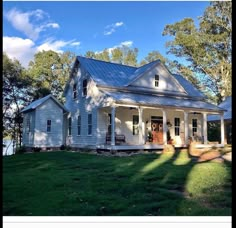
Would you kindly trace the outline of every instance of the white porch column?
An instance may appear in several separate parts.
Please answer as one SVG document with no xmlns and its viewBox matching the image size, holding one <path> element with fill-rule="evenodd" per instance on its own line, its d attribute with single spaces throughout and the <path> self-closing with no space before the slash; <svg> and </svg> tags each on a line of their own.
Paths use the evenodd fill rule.
<svg viewBox="0 0 236 228">
<path fill-rule="evenodd" d="M 204 144 L 207 144 L 207 113 L 203 113 L 203 134 Z"/>
<path fill-rule="evenodd" d="M 143 108 L 141 107 L 138 108 L 139 116 L 139 144 L 142 145 L 144 144 L 143 139 L 143 135 L 144 129 L 143 131 L 143 126 L 142 121 L 143 123 L 142 119 L 143 115 Z"/>
<path fill-rule="evenodd" d="M 184 135 L 185 145 L 189 144 L 188 143 L 189 132 L 188 123 L 188 112 L 184 111 Z"/>
<path fill-rule="evenodd" d="M 221 143 L 223 146 L 225 142 L 225 138 L 224 125 L 224 114 L 223 113 L 219 116 L 221 116 Z"/>
<path fill-rule="evenodd" d="M 117 107 L 113 106 L 111 112 L 111 145 L 115 145 L 115 118 L 116 108 Z"/>
<path fill-rule="evenodd" d="M 166 110 L 162 109 L 163 115 L 163 141 L 164 145 L 167 145 L 167 123 Z"/>
</svg>

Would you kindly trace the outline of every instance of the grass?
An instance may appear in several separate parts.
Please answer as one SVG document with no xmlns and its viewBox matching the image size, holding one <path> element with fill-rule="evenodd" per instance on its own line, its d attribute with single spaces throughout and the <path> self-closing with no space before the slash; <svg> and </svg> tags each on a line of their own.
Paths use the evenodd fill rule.
<svg viewBox="0 0 236 228">
<path fill-rule="evenodd" d="M 187 151 L 182 152 L 157 154 L 138 155 L 127 157 L 108 157 L 91 154 L 64 152 L 48 152 L 8 156 L 3 158 L 3 216 L 10 216 L 124 216 L 231 216 L 231 163 L 202 162 L 198 163 L 194 160 L 189 158 Z"/>
</svg>

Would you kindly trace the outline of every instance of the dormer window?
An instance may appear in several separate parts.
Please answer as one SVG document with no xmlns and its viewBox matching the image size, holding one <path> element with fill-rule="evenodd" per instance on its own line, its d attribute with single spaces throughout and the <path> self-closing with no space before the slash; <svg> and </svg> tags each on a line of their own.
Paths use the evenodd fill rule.
<svg viewBox="0 0 236 228">
<path fill-rule="evenodd" d="M 83 96 L 87 96 L 87 79 L 86 79 L 84 80 L 83 81 Z"/>
<path fill-rule="evenodd" d="M 77 85 L 75 83 L 73 86 L 73 98 L 76 99 L 77 97 Z"/>
<path fill-rule="evenodd" d="M 155 87 L 159 87 L 159 75 L 155 75 L 155 81 L 154 79 L 155 85 Z"/>
</svg>

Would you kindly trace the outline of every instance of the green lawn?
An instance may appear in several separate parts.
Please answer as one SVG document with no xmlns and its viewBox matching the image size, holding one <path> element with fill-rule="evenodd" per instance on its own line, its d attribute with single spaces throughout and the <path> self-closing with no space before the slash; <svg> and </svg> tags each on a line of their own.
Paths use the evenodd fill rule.
<svg viewBox="0 0 236 228">
<path fill-rule="evenodd" d="M 231 216 L 231 163 L 204 162 L 198 163 L 194 160 L 189 158 L 186 151 L 174 153 L 137 155 L 128 157 L 110 157 L 91 154 L 64 152 L 48 152 L 8 156 L 3 158 L 3 216 L 98 216 L 102 215 L 111 216 L 145 216 L 149 215 L 158 216 Z"/>
</svg>

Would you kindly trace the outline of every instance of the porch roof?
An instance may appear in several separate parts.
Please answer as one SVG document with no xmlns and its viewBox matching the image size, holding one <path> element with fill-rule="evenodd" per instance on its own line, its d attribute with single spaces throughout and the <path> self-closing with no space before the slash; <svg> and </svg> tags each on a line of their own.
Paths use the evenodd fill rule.
<svg viewBox="0 0 236 228">
<path fill-rule="evenodd" d="M 224 109 L 228 111 L 224 112 L 224 120 L 231 120 L 232 118 L 232 98 L 233 97 L 229 96 L 220 104 L 219 103 L 219 107 Z M 220 121 L 221 119 L 219 115 L 209 115 L 208 117 L 208 121 Z"/>
<path fill-rule="evenodd" d="M 204 110 L 221 112 L 225 110 L 217 106 L 207 102 L 198 100 L 187 99 L 175 97 L 160 96 L 152 95 L 140 94 L 132 93 L 112 92 L 106 91 L 107 96 L 111 97 L 114 101 L 119 103 L 126 104 L 142 105 L 151 106 L 159 106 L 157 107 L 164 106 L 180 108 L 187 108 L 200 109 Z"/>
</svg>

